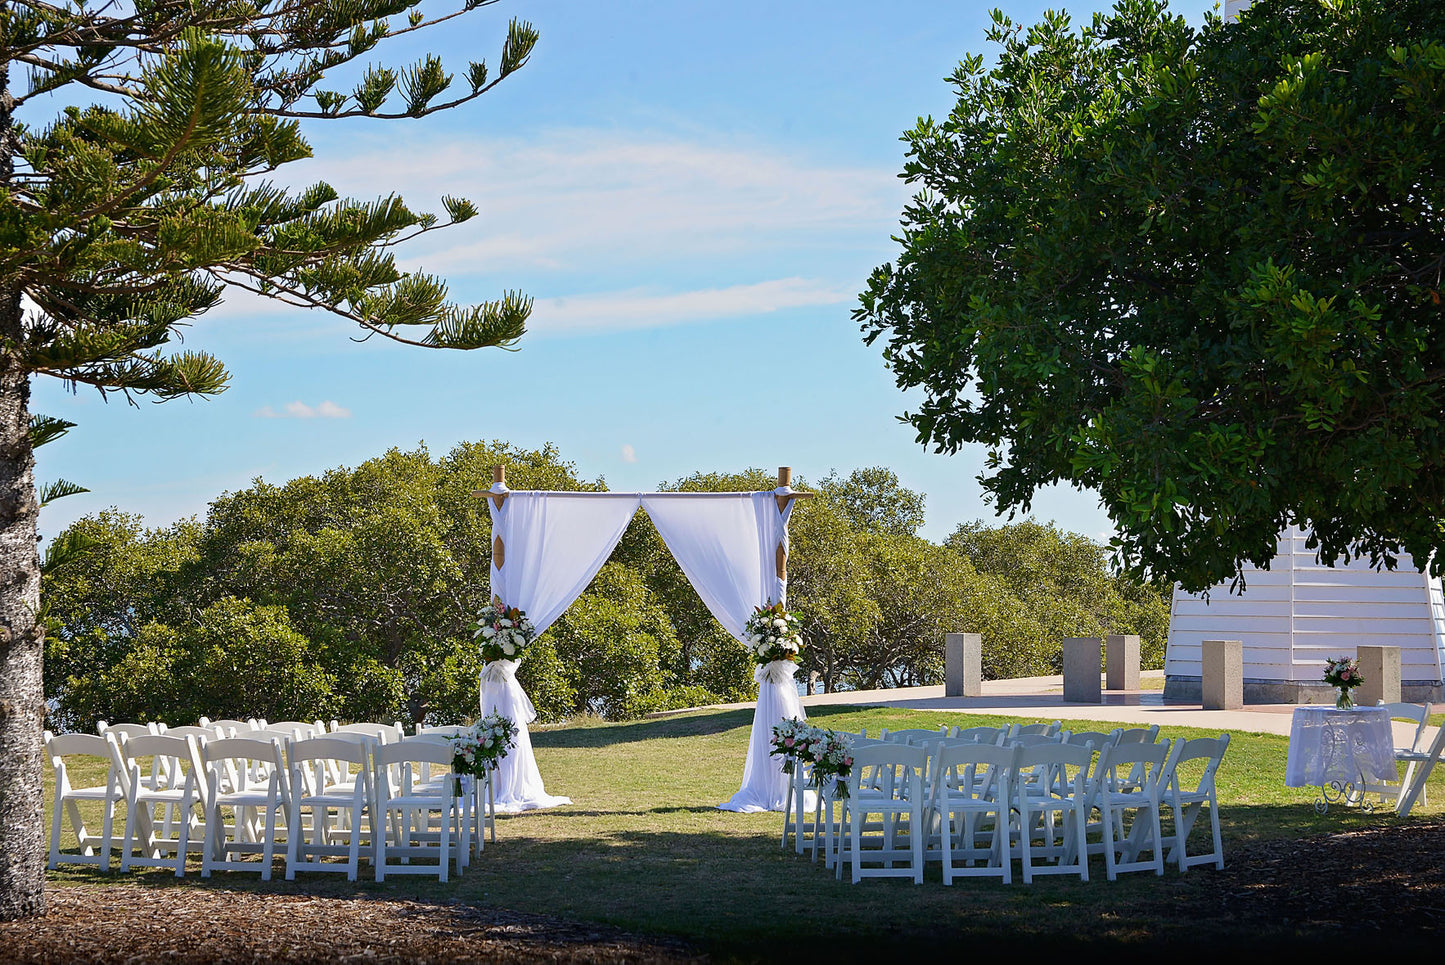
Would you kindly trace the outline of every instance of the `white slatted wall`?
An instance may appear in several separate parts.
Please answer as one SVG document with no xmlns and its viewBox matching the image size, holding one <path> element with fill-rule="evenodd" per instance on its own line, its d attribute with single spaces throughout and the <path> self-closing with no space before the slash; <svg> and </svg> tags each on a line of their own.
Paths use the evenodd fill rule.
<svg viewBox="0 0 1445 965">
<path fill-rule="evenodd" d="M 1284 681 L 1319 681 L 1326 657 L 1355 653 L 1358 645 L 1384 645 L 1401 647 L 1401 680 L 1440 682 L 1445 641 L 1445 597 L 1440 582 L 1416 571 L 1408 557 L 1402 558 L 1396 571 L 1374 571 L 1365 559 L 1334 567 L 1321 566 L 1306 545 L 1306 534 L 1294 528 L 1280 539 L 1279 552 L 1269 571 L 1246 567 L 1246 591 L 1241 595 L 1231 595 L 1227 583 L 1212 589 L 1208 603 L 1201 597 L 1175 589 L 1166 655 L 1166 674 L 1200 677 L 1200 642 L 1206 639 L 1238 639 L 1244 642 L 1244 675 L 1247 680 Z"/>
</svg>

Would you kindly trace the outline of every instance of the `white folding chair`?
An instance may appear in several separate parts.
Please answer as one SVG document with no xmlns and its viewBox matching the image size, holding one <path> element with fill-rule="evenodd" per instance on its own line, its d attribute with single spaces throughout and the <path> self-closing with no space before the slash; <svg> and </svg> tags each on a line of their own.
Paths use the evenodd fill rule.
<svg viewBox="0 0 1445 965">
<path fill-rule="evenodd" d="M 496 841 L 496 812 L 495 807 L 494 770 L 489 770 L 480 777 L 468 775 L 462 777 L 465 799 L 462 814 L 467 839 L 479 852 L 484 850 L 486 834 L 490 833 L 492 842 Z M 444 725 L 435 727 L 419 727 L 416 734 L 401 738 L 407 741 L 431 741 L 452 748 L 452 738 L 470 733 L 473 728 L 463 725 Z M 420 786 L 431 787 L 452 784 L 452 775 L 448 773 L 433 777 L 430 764 L 422 764 L 420 772 Z M 459 861 L 463 868 L 469 863 L 471 851 L 470 846 Z"/>
<path fill-rule="evenodd" d="M 208 783 L 206 832 L 201 877 L 209 877 L 215 869 L 260 871 L 262 880 L 270 880 L 281 824 L 288 810 L 289 798 L 285 764 L 279 741 L 243 737 L 211 741 L 199 749 Z M 230 791 L 222 789 L 222 771 L 237 774 L 237 785 Z M 233 808 L 233 822 L 228 827 L 221 812 L 222 807 Z M 241 856 L 260 853 L 261 861 L 248 860 Z M 250 775 L 264 774 L 264 782 L 253 782 Z M 292 832 L 287 828 L 288 842 Z"/>
<path fill-rule="evenodd" d="M 1437 731 L 1428 751 L 1424 752 L 1419 762 L 1420 768 L 1415 772 L 1411 781 L 1403 790 L 1397 802 L 1396 810 L 1399 817 L 1408 817 L 1417 799 L 1423 798 L 1425 785 L 1434 767 L 1440 760 L 1445 748 L 1445 726 L 1440 726 Z"/>
<path fill-rule="evenodd" d="M 929 795 L 929 810 L 939 821 L 939 839 L 944 885 L 951 885 L 955 876 L 997 876 L 1006 884 L 1012 881 L 1010 842 L 1011 800 L 1009 792 L 1017 749 L 972 741 L 958 741 L 935 746 L 930 768 L 934 776 Z M 955 858 L 969 862 L 967 866 L 955 866 Z M 981 835 L 988 843 L 987 847 L 978 847 Z"/>
<path fill-rule="evenodd" d="M 334 734 L 327 737 L 297 741 L 290 746 L 290 814 L 288 821 L 286 878 L 293 881 L 297 870 L 345 872 L 349 881 L 357 880 L 364 826 L 374 798 L 370 768 L 370 748 L 381 744 L 358 734 Z M 346 856 L 346 864 L 322 862 L 324 856 Z M 338 772 L 348 773 L 348 781 L 335 783 L 330 778 Z M 310 840 L 303 824 L 303 811 L 309 811 Z M 357 768 L 355 777 L 349 776 L 353 765 Z M 333 810 L 338 817 L 334 825 L 331 818 Z"/>
<path fill-rule="evenodd" d="M 1366 780 L 1364 787 L 1365 792 L 1378 794 L 1383 801 L 1397 802 L 1404 788 L 1410 784 L 1416 770 L 1425 757 L 1425 737 L 1432 708 L 1428 701 L 1422 705 L 1410 703 L 1387 703 L 1382 700 L 1378 705 L 1386 708 L 1392 720 L 1402 720 L 1415 724 L 1408 744 L 1394 744 L 1393 755 L 1397 764 L 1405 763 L 1405 773 L 1395 782 L 1381 782 Z M 1422 788 L 1421 804 L 1429 804 Z"/>
<path fill-rule="evenodd" d="M 55 785 L 48 867 L 55 870 L 60 863 L 95 864 L 106 870 L 110 869 L 112 846 L 118 841 L 113 837 L 115 805 L 126 798 L 113 746 L 116 737 L 81 734 L 54 735 L 49 731 L 44 731 L 44 748 L 53 768 Z M 70 778 L 71 770 L 65 758 L 100 758 L 107 763 L 106 783 L 102 786 L 73 787 Z M 98 801 L 102 809 L 102 826 L 100 836 L 93 835 L 85 825 L 78 803 Z M 81 852 L 76 855 L 62 854 L 60 846 L 63 829 L 63 812 L 67 812 Z"/>
<path fill-rule="evenodd" d="M 286 721 L 266 723 L 262 722 L 262 727 L 257 729 L 279 730 L 292 732 L 294 739 L 308 739 L 325 735 L 326 727 L 320 720 L 314 721 Z"/>
<path fill-rule="evenodd" d="M 1101 752 L 1095 776 L 1096 793 L 1091 804 L 1100 811 L 1104 858 L 1108 880 L 1114 881 L 1120 871 L 1152 870 L 1161 877 L 1164 873 L 1162 835 L 1160 820 L 1160 787 L 1170 746 L 1168 740 L 1158 743 L 1136 743 L 1108 746 Z M 1153 857 L 1147 861 L 1140 860 L 1139 854 L 1148 848 Z M 1126 829 L 1125 814 L 1132 811 L 1133 817 Z"/>
<path fill-rule="evenodd" d="M 916 884 L 923 883 L 924 847 L 928 836 L 923 778 L 928 765 L 928 751 L 925 747 L 889 742 L 852 747 L 853 765 L 847 781 L 847 795 L 841 799 L 839 845 L 835 874 L 840 879 L 843 861 L 851 862 L 852 880 L 856 885 L 863 877 L 912 877 Z M 866 818 L 871 814 L 881 815 L 882 826 L 880 835 L 864 835 Z M 898 840 L 906 830 L 908 847 L 898 847 Z M 901 869 L 894 866 L 906 858 L 909 866 Z M 877 861 L 878 867 L 864 867 L 867 861 Z M 863 848 L 874 840 L 879 847 Z"/>
<path fill-rule="evenodd" d="M 246 732 L 259 728 L 255 726 L 255 721 L 244 721 L 236 719 L 226 719 L 212 720 L 202 715 L 197 722 L 202 727 L 218 730 L 220 737 L 248 736 Z"/>
<path fill-rule="evenodd" d="M 882 739 L 893 743 L 916 744 L 921 745 L 928 742 L 949 736 L 949 727 L 945 724 L 936 729 L 912 728 L 886 732 Z"/>
<path fill-rule="evenodd" d="M 351 733 L 363 734 L 372 737 L 381 743 L 393 743 L 400 740 L 406 736 L 405 731 L 400 722 L 389 724 L 370 722 L 358 722 L 347 724 L 341 724 L 334 720 L 330 724 L 328 735 Z"/>
<path fill-rule="evenodd" d="M 372 750 L 374 783 L 377 803 L 371 817 L 376 852 L 374 862 L 377 881 L 383 881 L 387 874 L 436 874 L 441 882 L 447 882 L 454 840 L 465 850 L 470 848 L 461 814 L 461 801 L 446 781 L 423 785 L 414 772 L 414 766 L 450 766 L 453 754 L 451 745 L 433 740 L 408 739 L 393 744 L 377 745 Z M 433 856 L 437 859 L 436 865 L 388 863 L 388 855 L 406 858 Z M 430 828 L 430 814 L 439 815 L 438 832 L 419 829 Z M 459 852 L 456 857 L 459 872 L 464 862 Z M 397 769 L 399 780 L 393 780 L 393 768 Z M 437 840 L 437 847 L 428 846 L 431 839 Z"/>
<path fill-rule="evenodd" d="M 1030 884 L 1035 874 L 1078 874 L 1081 880 L 1088 881 L 1088 856 L 1085 827 L 1090 806 L 1087 784 L 1094 753 L 1092 745 L 1078 746 L 1056 742 L 1015 746 L 1013 798 L 1018 815 L 1016 830 L 1018 836 L 1023 880 Z M 1036 851 L 1055 860 L 1053 865 L 1034 865 L 1033 856 Z"/>
<path fill-rule="evenodd" d="M 1163 839 L 1168 861 L 1176 863 L 1182 874 L 1189 866 L 1213 862 L 1217 870 L 1224 868 L 1224 856 L 1216 793 L 1216 775 L 1230 741 L 1230 734 L 1223 734 L 1218 738 L 1176 739 L 1167 762 L 1161 785 L 1163 803 L 1172 811 L 1173 833 Z M 1209 813 L 1212 836 L 1212 850 L 1206 854 L 1190 856 L 1186 845 L 1193 826 L 1206 807 Z M 1179 766 L 1198 760 L 1205 761 L 1199 780 L 1193 789 L 1185 789 Z"/>
<path fill-rule="evenodd" d="M 193 737 L 173 737 L 162 735 L 143 735 L 124 739 L 115 743 L 118 765 L 124 773 L 127 812 L 120 869 L 127 872 L 133 865 L 174 867 L 176 876 L 184 877 L 187 851 L 201 846 L 200 823 L 195 819 L 194 807 L 204 804 L 204 790 L 200 782 L 198 747 Z M 167 815 L 161 833 L 157 835 L 154 808 L 163 807 Z M 141 763 L 144 758 L 152 758 L 157 766 L 148 774 L 142 774 Z M 175 814 L 176 836 L 172 838 L 172 808 Z M 139 856 L 132 854 L 138 845 L 142 852 Z"/>
</svg>

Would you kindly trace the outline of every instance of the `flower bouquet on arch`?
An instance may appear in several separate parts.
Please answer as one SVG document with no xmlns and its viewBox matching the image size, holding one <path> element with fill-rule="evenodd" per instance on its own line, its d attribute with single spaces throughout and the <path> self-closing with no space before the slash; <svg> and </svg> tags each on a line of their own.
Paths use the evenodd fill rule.
<svg viewBox="0 0 1445 965">
<path fill-rule="evenodd" d="M 453 751 L 452 772 L 456 779 L 455 793 L 461 795 L 461 776 L 482 778 L 495 769 L 515 743 L 518 728 L 510 718 L 500 714 L 490 714 L 478 720 L 469 731 L 450 738 Z"/>
<path fill-rule="evenodd" d="M 756 607 L 744 628 L 746 645 L 757 663 L 761 665 L 778 660 L 797 662 L 806 642 L 798 628 L 796 616 L 786 611 L 780 602 L 766 607 Z"/>
<path fill-rule="evenodd" d="M 520 608 L 503 606 L 494 601 L 486 605 L 480 610 L 475 624 L 473 638 L 478 644 L 480 656 L 488 663 L 499 660 L 520 660 L 526 649 L 533 643 L 537 636 L 535 627 Z"/>
<path fill-rule="evenodd" d="M 1350 691 L 1364 682 L 1356 658 L 1343 656 L 1336 658 L 1327 658 L 1324 676 L 1325 682 L 1336 688 L 1338 692 L 1336 707 L 1342 710 L 1353 709 L 1354 703 Z"/>
</svg>

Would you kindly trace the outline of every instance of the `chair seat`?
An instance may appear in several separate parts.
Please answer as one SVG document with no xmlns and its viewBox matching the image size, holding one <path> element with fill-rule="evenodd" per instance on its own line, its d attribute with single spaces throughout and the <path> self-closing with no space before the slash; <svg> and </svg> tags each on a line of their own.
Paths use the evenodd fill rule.
<svg viewBox="0 0 1445 965">
<path fill-rule="evenodd" d="M 243 807 L 263 807 L 271 803 L 281 807 L 284 803 L 278 794 L 273 800 L 266 791 L 242 791 L 217 794 L 214 804 L 222 806 Z"/>
<path fill-rule="evenodd" d="M 308 807 L 312 806 L 327 807 L 351 807 L 355 802 L 355 791 L 343 792 L 337 789 L 329 789 L 325 793 L 314 795 L 298 795 L 299 806 Z"/>
<path fill-rule="evenodd" d="M 124 794 L 117 785 L 114 789 L 109 790 L 104 786 L 81 788 L 73 788 L 67 791 L 65 795 L 67 799 L 94 800 L 103 801 L 109 799 L 118 801 L 124 799 Z"/>
<path fill-rule="evenodd" d="M 383 806 L 389 810 L 400 810 L 430 808 L 449 808 L 452 804 L 452 800 L 449 796 L 441 795 L 413 794 L 412 795 L 392 797 L 383 802 Z"/>
<path fill-rule="evenodd" d="M 180 804 L 186 797 L 186 793 L 184 788 L 153 790 L 138 788 L 135 794 L 136 803 L 169 803 Z"/>
</svg>

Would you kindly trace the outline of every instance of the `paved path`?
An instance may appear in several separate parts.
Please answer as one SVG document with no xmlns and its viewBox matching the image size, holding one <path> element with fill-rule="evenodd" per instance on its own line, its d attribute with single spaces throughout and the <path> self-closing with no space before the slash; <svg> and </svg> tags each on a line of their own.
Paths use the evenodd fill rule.
<svg viewBox="0 0 1445 965">
<path fill-rule="evenodd" d="M 1250 732 L 1288 736 L 1295 704 L 1251 704 L 1238 711 L 1205 710 L 1200 703 L 1165 702 L 1161 690 L 1123 691 L 1104 691 L 1101 705 L 1064 702 L 1061 676 L 988 681 L 982 683 L 983 695 L 975 698 L 946 697 L 942 686 L 840 692 L 801 698 L 804 706 L 841 705 L 874 706 L 936 711 L 953 715 L 966 714 L 998 715 L 1063 720 L 1094 720 L 1134 726 L 1190 727 L 1223 732 Z M 1396 722 L 1396 741 L 1408 744 L 1414 737 L 1412 725 Z M 1145 671 L 1143 678 L 1162 679 L 1162 671 Z"/>
</svg>

